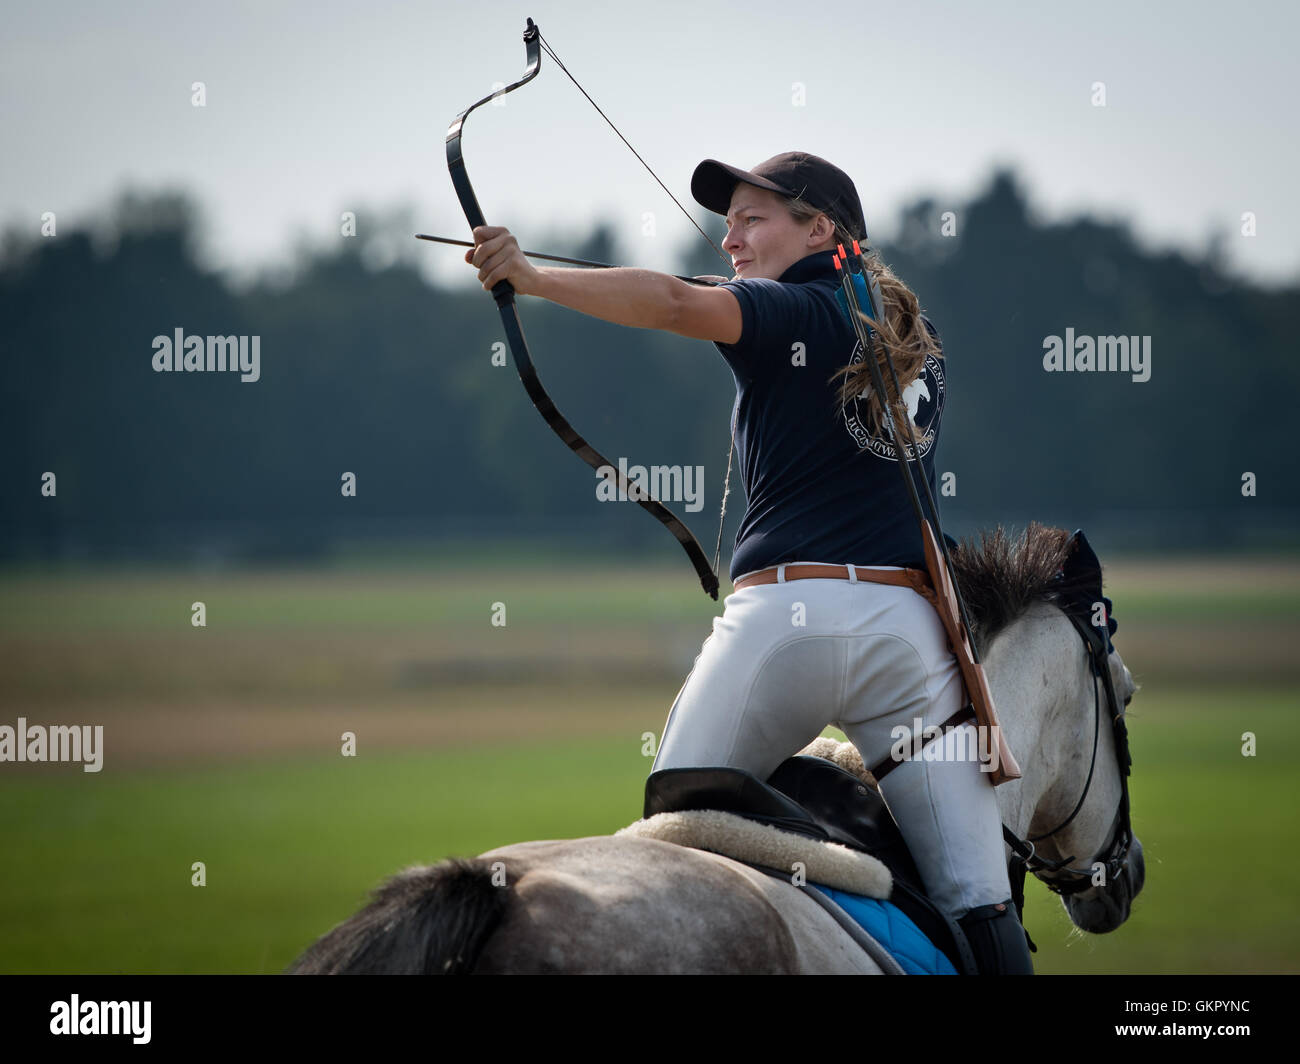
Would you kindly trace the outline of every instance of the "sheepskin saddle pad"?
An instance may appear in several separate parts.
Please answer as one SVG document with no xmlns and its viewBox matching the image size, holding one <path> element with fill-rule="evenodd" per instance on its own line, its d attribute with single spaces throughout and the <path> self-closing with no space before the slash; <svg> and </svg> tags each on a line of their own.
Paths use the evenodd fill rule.
<svg viewBox="0 0 1300 1064">
<path fill-rule="evenodd" d="M 652 772 L 647 780 L 643 817 L 615 834 L 656 839 L 710 851 L 755 866 L 802 889 L 827 911 L 888 974 L 951 974 L 975 972 L 974 962 L 959 926 L 935 907 L 926 896 L 903 837 L 881 797 L 876 782 L 851 743 L 820 737 L 798 754 L 784 761 L 766 781 L 738 769 L 722 767 L 678 768 Z"/>
<path fill-rule="evenodd" d="M 615 834 L 652 838 L 701 849 L 788 874 L 802 873 L 804 881 L 875 899 L 889 899 L 894 881 L 889 867 L 875 856 L 824 837 L 808 837 L 819 833 L 800 806 L 745 773 L 736 773 L 733 778 L 723 778 L 713 795 L 719 808 L 699 807 L 700 790 L 693 790 L 689 807 L 669 794 L 666 802 L 648 798 L 644 817 Z M 833 762 L 867 786 L 875 786 L 852 745 L 822 737 L 800 753 Z M 688 793 L 699 786 L 699 781 L 682 769 Z M 711 778 L 705 774 L 706 791 Z M 673 776 L 672 769 L 660 776 Z"/>
<path fill-rule="evenodd" d="M 805 837 L 731 813 L 718 810 L 688 810 L 655 814 L 616 831 L 615 835 L 651 838 L 714 852 L 733 859 L 795 874 L 801 870 L 806 881 L 881 900 L 889 898 L 892 888 L 892 876 L 888 868 L 875 857 L 839 844 Z"/>
</svg>

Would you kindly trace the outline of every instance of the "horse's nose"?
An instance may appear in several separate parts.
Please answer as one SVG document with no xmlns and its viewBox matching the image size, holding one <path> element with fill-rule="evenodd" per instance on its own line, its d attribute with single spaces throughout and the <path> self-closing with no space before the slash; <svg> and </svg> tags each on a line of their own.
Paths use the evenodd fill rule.
<svg viewBox="0 0 1300 1064">
<path fill-rule="evenodd" d="M 1128 856 L 1127 865 L 1131 882 L 1131 897 L 1135 898 L 1144 885 L 1145 875 L 1145 865 L 1142 846 L 1139 839 L 1134 835 Z"/>
</svg>

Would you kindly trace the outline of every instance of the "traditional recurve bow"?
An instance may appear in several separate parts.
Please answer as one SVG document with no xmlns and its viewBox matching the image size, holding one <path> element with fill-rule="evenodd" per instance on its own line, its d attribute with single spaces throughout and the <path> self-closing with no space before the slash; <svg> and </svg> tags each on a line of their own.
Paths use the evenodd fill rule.
<svg viewBox="0 0 1300 1064">
<path fill-rule="evenodd" d="M 564 443 L 597 472 L 617 478 L 617 487 L 666 526 L 686 551 L 707 593 L 716 601 L 719 587 L 718 564 L 726 501 L 725 485 L 717 551 L 712 566 L 697 540 L 684 523 L 665 506 L 628 480 L 618 466 L 604 457 L 578 433 L 556 407 L 538 377 L 519 319 L 514 287 L 503 280 L 492 288 L 516 368 L 530 400 Z M 483 104 L 513 91 L 531 81 L 539 72 L 542 48 L 596 107 L 594 103 L 543 39 L 533 20 L 528 19 L 524 37 L 527 61 L 522 77 L 474 103 L 451 122 L 446 135 L 446 153 L 451 179 L 471 229 L 487 225 L 465 168 L 461 142 L 464 125 L 469 115 Z M 730 265 L 730 260 L 714 245 L 720 256 Z M 728 459 L 728 485 L 731 462 L 730 453 Z"/>
</svg>

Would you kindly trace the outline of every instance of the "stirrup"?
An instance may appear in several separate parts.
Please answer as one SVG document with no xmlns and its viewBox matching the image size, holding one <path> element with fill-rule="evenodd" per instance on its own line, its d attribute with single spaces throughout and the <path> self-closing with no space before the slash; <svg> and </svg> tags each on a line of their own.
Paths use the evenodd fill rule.
<svg viewBox="0 0 1300 1064">
<path fill-rule="evenodd" d="M 975 955 L 979 974 L 1033 975 L 1034 971 L 1026 933 L 1019 920 L 1012 900 L 1008 898 L 1005 902 L 980 906 L 972 909 L 958 920 Z"/>
</svg>

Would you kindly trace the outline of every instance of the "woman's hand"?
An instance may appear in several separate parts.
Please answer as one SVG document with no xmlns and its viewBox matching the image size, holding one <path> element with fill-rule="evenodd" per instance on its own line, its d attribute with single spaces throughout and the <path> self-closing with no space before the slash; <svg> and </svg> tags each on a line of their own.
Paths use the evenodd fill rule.
<svg viewBox="0 0 1300 1064">
<path fill-rule="evenodd" d="M 520 248 L 515 237 L 503 226 L 484 226 L 473 229 L 474 248 L 466 252 L 464 261 L 478 268 L 478 278 L 489 293 L 500 281 L 509 281 L 517 293 L 523 295 L 535 294 L 540 273 L 528 260 Z"/>
</svg>

